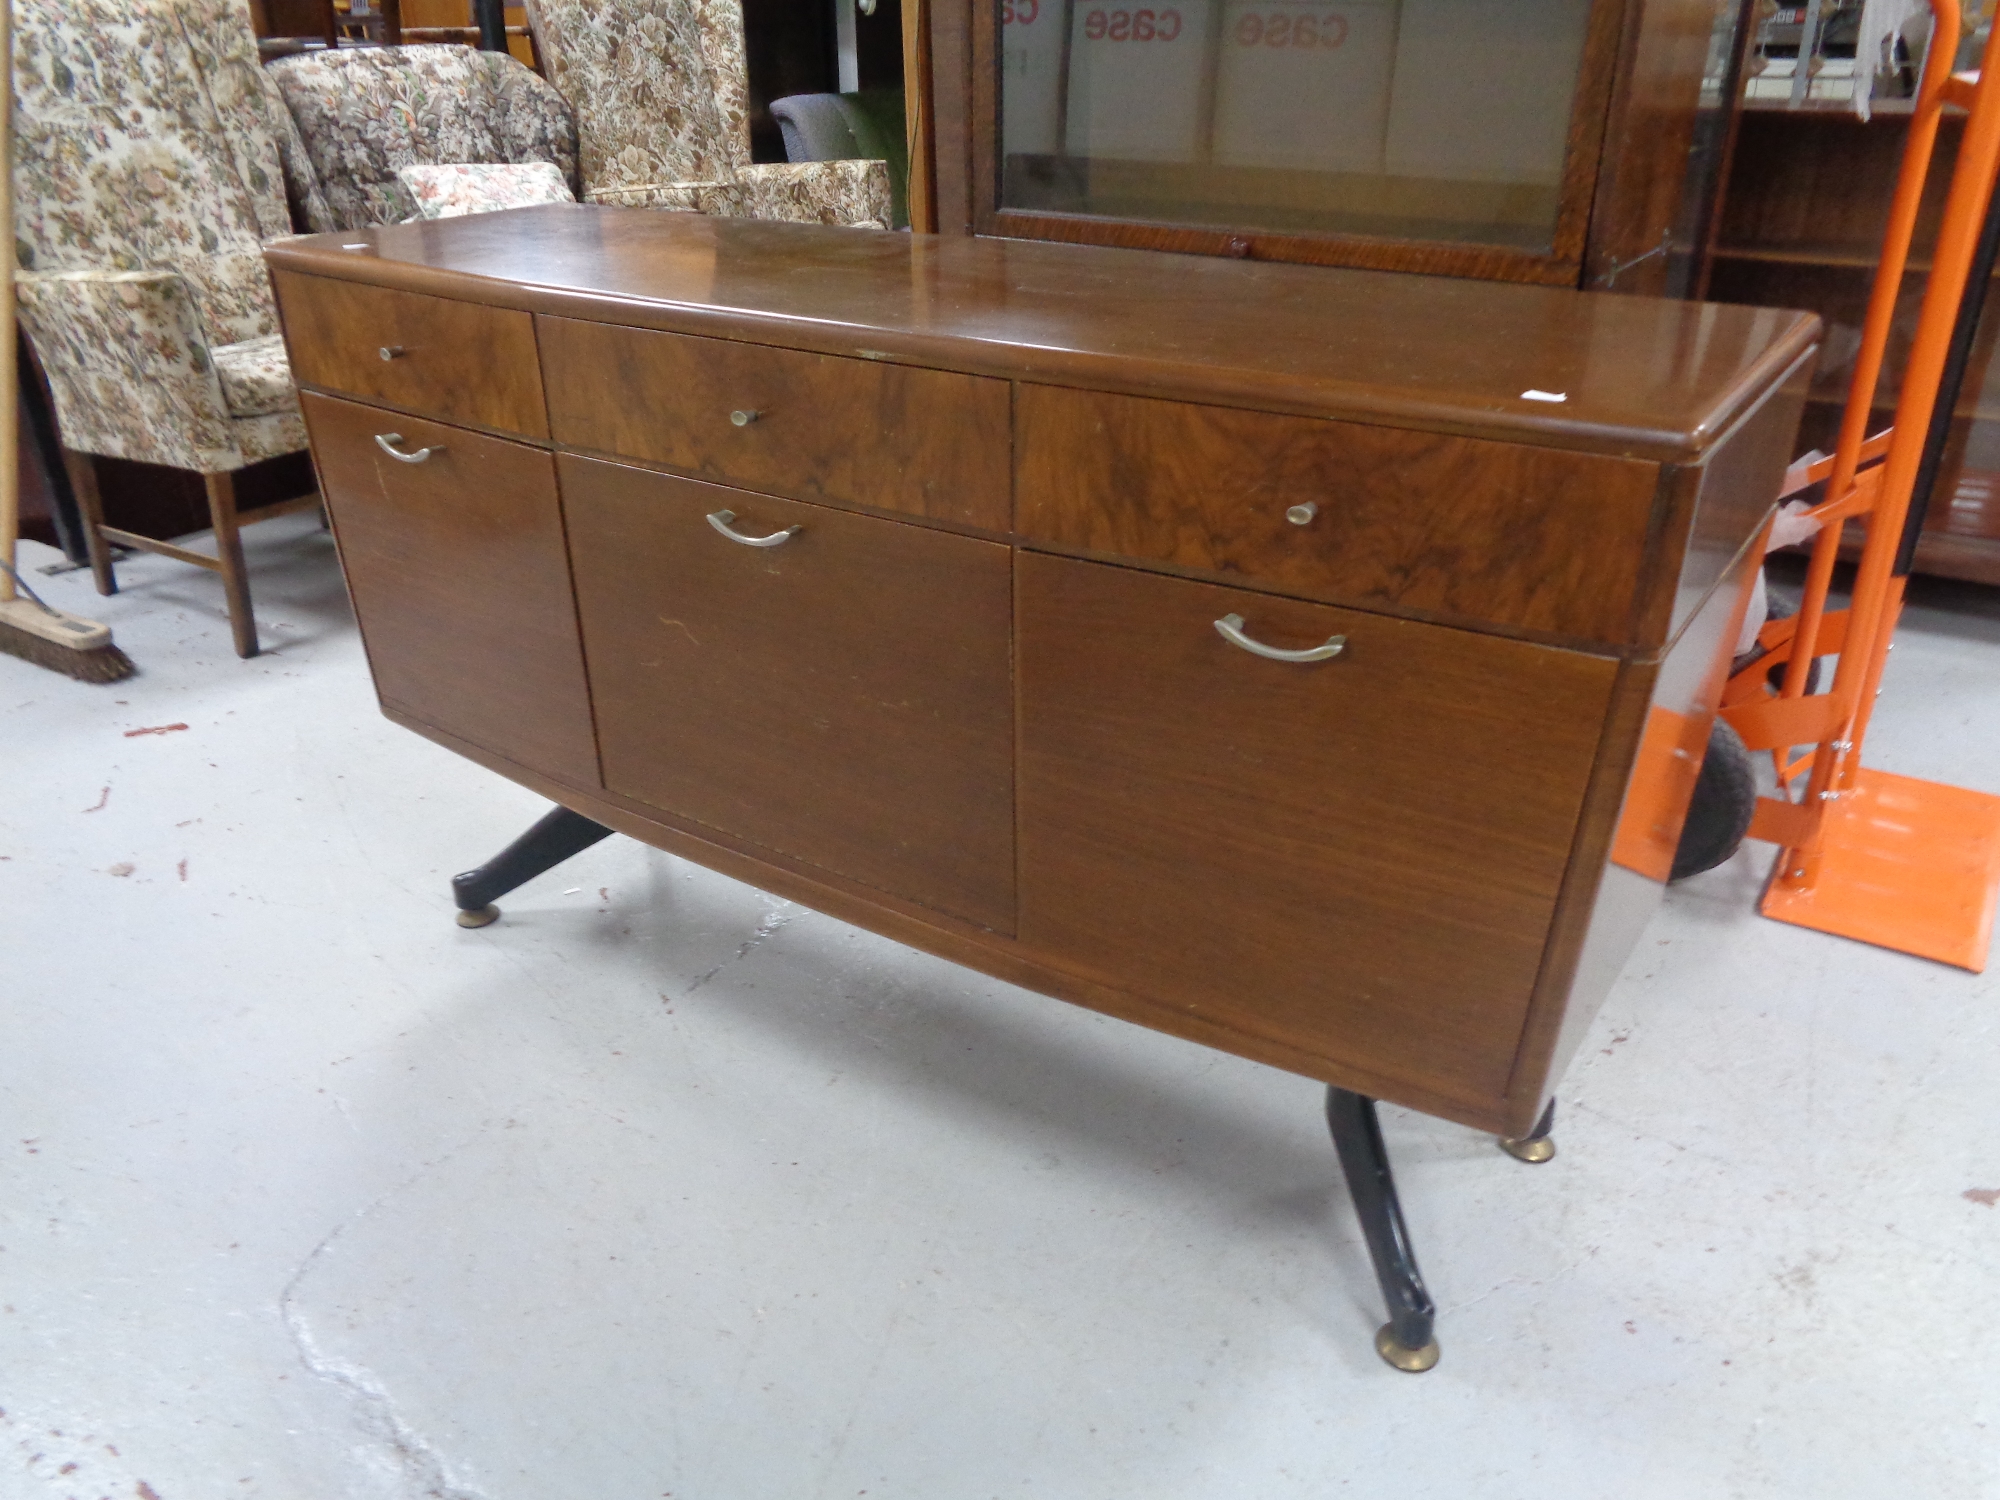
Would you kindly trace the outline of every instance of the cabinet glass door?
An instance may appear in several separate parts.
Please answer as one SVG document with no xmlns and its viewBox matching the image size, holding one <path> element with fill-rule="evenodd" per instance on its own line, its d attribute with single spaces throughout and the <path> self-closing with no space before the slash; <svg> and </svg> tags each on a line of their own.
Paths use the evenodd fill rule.
<svg viewBox="0 0 2000 1500">
<path fill-rule="evenodd" d="M 1593 9 L 1592 0 L 999 0 L 997 176 L 999 209 L 1279 235 L 1359 235 L 1496 247 L 1546 255 L 1556 246 Z"/>
</svg>

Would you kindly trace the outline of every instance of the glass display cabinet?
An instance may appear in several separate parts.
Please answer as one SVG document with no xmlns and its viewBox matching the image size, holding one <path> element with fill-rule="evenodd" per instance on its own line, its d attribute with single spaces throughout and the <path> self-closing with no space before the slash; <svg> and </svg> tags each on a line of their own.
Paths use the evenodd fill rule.
<svg viewBox="0 0 2000 1500">
<path fill-rule="evenodd" d="M 918 157 L 931 157 L 934 225 L 942 232 L 1061 240 L 1573 285 L 1664 291 L 1674 253 L 1700 243 L 1700 207 L 1713 192 L 1720 139 L 1699 127 L 1706 77 L 1710 103 L 1735 97 L 1711 64 L 1738 65 L 1741 0 L 934 0 L 905 10 L 918 27 L 909 74 L 928 92 L 913 112 Z"/>
</svg>

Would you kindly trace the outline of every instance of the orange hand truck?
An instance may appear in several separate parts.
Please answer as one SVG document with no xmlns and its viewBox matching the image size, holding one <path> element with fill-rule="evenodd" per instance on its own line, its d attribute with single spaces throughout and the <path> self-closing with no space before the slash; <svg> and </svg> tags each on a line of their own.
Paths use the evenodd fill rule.
<svg viewBox="0 0 2000 1500">
<path fill-rule="evenodd" d="M 1931 0 L 1934 25 L 1835 452 L 1794 478 L 1827 483 L 1826 497 L 1804 516 L 1824 523 L 1814 542 L 1802 604 L 1794 616 L 1766 623 L 1757 638 L 1765 653 L 1728 680 L 1720 712 L 1750 749 L 1772 752 L 1779 792 L 1756 801 L 1747 836 L 1781 846 L 1760 909 L 1774 919 L 1981 971 L 1987 959 L 2000 883 L 2000 797 L 1866 769 L 1860 756 L 1932 487 L 1937 477 L 1984 296 L 2000 246 L 2000 204 L 1993 201 L 2000 154 L 2000 27 L 1995 28 L 1976 74 L 1950 72 L 1960 30 L 1959 0 Z M 1912 347 L 1890 428 L 1869 436 L 1867 426 L 1942 113 L 1954 104 L 1968 114 Z M 1826 608 L 1846 521 L 1864 519 L 1866 537 L 1847 609 Z M 1815 657 L 1838 657 L 1829 691 L 1808 691 Z M 1777 663 L 1784 664 L 1782 687 L 1769 685 Z"/>
</svg>

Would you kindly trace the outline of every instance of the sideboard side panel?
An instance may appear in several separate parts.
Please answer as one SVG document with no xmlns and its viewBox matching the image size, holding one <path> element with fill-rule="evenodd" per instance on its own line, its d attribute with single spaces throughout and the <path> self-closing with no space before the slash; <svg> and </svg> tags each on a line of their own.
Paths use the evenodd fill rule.
<svg viewBox="0 0 2000 1500">
<path fill-rule="evenodd" d="M 1510 1129 L 1521 1130 L 1539 1114 L 1541 1100 L 1555 1086 L 1659 907 L 1761 553 L 1762 516 L 1659 662 L 1627 664 L 1620 681 L 1548 954 L 1509 1093 Z"/>
</svg>

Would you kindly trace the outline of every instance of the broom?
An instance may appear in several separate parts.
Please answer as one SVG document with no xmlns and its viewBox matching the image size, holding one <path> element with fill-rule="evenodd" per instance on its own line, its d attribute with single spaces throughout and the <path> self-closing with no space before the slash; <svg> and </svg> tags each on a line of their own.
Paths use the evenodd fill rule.
<svg viewBox="0 0 2000 1500">
<path fill-rule="evenodd" d="M 15 566 L 19 519 L 18 466 L 18 405 L 13 262 L 11 0 L 0 0 L 0 113 L 0 245 L 5 247 L 4 274 L 0 274 L 0 455 L 0 650 L 85 682 L 109 683 L 131 676 L 136 669 L 128 657 L 112 643 L 109 627 L 47 607 L 20 579 Z"/>
</svg>

